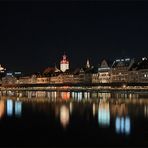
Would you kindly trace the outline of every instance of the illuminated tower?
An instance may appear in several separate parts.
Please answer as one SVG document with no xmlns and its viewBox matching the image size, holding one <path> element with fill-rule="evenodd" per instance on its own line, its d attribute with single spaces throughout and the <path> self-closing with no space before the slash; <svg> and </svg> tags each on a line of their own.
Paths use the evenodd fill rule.
<svg viewBox="0 0 148 148">
<path fill-rule="evenodd" d="M 86 68 L 90 68 L 90 63 L 88 59 L 87 58 L 86 67 Z"/>
<path fill-rule="evenodd" d="M 63 58 L 60 63 L 60 69 L 63 73 L 64 72 L 69 69 L 69 61 L 67 59 L 66 55 L 64 53 Z"/>
</svg>

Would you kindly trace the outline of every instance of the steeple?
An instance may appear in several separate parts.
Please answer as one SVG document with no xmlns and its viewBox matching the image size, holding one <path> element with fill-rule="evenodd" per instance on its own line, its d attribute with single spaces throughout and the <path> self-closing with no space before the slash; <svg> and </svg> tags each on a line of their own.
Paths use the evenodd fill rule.
<svg viewBox="0 0 148 148">
<path fill-rule="evenodd" d="M 87 59 L 86 66 L 86 68 L 90 68 L 90 64 L 89 59 Z"/>
</svg>

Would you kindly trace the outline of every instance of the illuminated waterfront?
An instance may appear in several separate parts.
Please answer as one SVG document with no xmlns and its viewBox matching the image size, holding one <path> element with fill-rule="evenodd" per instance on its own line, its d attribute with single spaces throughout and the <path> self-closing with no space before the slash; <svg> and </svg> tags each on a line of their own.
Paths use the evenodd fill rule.
<svg viewBox="0 0 148 148">
<path fill-rule="evenodd" d="M 16 146 L 23 145 L 30 146 L 28 145 L 40 146 L 76 146 L 80 145 L 87 146 L 100 146 L 121 145 L 127 146 L 131 145 L 134 146 L 140 145 L 144 146 L 148 145 L 148 140 L 147 142 L 148 134 L 148 94 L 144 93 L 131 93 L 115 92 L 110 93 L 88 92 L 53 92 L 35 91 L 31 92 L 25 91 L 27 92 L 19 92 L 17 95 L 12 92 L 7 93 L 7 96 L 1 96 L 0 105 L 0 118 L 1 140 L 1 145 L 9 146 L 10 145 Z"/>
</svg>

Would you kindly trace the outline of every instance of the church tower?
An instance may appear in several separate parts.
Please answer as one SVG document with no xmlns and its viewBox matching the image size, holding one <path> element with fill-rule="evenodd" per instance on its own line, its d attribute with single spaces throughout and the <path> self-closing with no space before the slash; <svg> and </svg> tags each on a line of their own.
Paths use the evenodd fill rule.
<svg viewBox="0 0 148 148">
<path fill-rule="evenodd" d="M 87 59 L 86 66 L 86 68 L 90 68 L 90 64 L 89 59 Z"/>
<path fill-rule="evenodd" d="M 69 61 L 67 59 L 66 55 L 64 53 L 62 60 L 60 62 L 60 69 L 63 73 L 64 72 L 69 69 Z"/>
</svg>

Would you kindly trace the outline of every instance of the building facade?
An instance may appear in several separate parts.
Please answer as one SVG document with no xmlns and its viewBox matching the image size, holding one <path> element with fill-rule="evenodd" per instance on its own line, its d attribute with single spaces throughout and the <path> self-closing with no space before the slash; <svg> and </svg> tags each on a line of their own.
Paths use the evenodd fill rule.
<svg viewBox="0 0 148 148">
<path fill-rule="evenodd" d="M 64 72 L 69 69 L 69 62 L 66 56 L 67 55 L 63 55 L 63 57 L 61 61 L 60 62 L 60 69 L 63 73 Z"/>
<path fill-rule="evenodd" d="M 108 64 L 106 60 L 103 60 L 101 63 L 101 64 L 98 69 L 98 72 L 93 74 L 92 75 L 92 83 L 109 83 L 110 81 L 110 77 L 111 79 L 110 74 L 110 66 L 109 68 Z"/>
<path fill-rule="evenodd" d="M 133 59 L 125 58 L 127 59 L 118 59 L 114 61 L 112 66 L 111 69 L 111 82 L 128 82 L 129 76 L 129 70 L 133 63 L 134 63 Z"/>
</svg>

